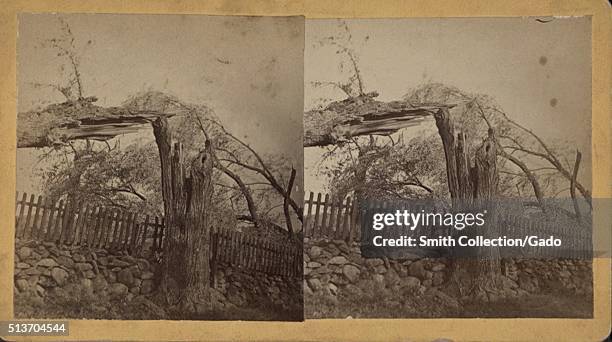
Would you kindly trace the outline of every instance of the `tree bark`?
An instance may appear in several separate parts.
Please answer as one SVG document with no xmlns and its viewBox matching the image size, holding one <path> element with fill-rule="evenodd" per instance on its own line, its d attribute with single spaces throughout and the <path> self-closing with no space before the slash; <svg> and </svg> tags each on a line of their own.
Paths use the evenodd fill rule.
<svg viewBox="0 0 612 342">
<path fill-rule="evenodd" d="M 454 212 L 482 212 L 486 210 L 486 224 L 480 228 L 484 237 L 499 237 L 496 219 L 495 196 L 496 198 L 499 179 L 496 161 L 496 143 L 493 129 L 489 130 L 489 134 L 471 159 L 466 138 L 463 133 L 455 134 L 454 124 L 450 112 L 443 107 L 434 116 L 445 154 L 448 185 Z M 492 247 L 464 249 L 459 247 L 454 250 L 452 270 L 452 279 L 460 297 L 471 300 L 494 300 L 500 296 L 497 284 L 501 273 L 501 263 L 498 249 Z M 476 235 L 473 229 L 469 229 L 461 234 L 471 236 Z M 475 164 L 472 166 L 472 158 Z"/>
<path fill-rule="evenodd" d="M 210 212 L 213 190 L 212 174 L 213 168 L 213 155 L 211 143 L 207 141 L 204 149 L 191 164 L 189 175 L 186 175 L 185 164 L 183 160 L 182 146 L 178 143 L 172 144 L 172 135 L 166 118 L 159 117 L 153 124 L 154 133 L 160 156 L 162 176 L 162 191 L 166 224 L 163 248 L 161 290 L 170 305 L 176 305 L 187 314 L 197 314 L 213 309 L 210 297 L 210 267 L 209 263 L 210 249 Z"/>
<path fill-rule="evenodd" d="M 296 170 L 292 167 L 289 182 L 287 188 L 287 194 L 284 199 L 283 206 L 287 229 L 289 237 L 292 238 L 294 234 L 294 231 L 292 226 L 291 217 L 289 209 L 289 197 L 290 199 L 296 175 Z"/>
</svg>

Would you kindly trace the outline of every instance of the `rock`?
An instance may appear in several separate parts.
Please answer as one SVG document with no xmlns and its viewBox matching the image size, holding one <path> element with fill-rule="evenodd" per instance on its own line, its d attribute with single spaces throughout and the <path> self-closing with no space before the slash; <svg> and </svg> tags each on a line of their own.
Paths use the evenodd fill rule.
<svg viewBox="0 0 612 342">
<path fill-rule="evenodd" d="M 140 271 L 145 272 L 149 271 L 151 267 L 150 268 L 150 263 L 145 259 L 137 259 L 136 262 Z"/>
<path fill-rule="evenodd" d="M 307 280 L 308 284 L 308 285 L 312 290 L 316 292 L 322 288 L 322 284 L 320 280 L 316 278 L 312 278 Z"/>
<path fill-rule="evenodd" d="M 108 275 L 107 273 L 106 278 L 109 283 L 113 283 L 117 281 L 117 278 L 116 273 L 112 272 L 108 272 Z"/>
<path fill-rule="evenodd" d="M 436 272 L 438 272 L 443 270 L 447 267 L 444 264 L 440 263 L 439 263 L 435 265 L 431 268 L 431 271 Z"/>
<path fill-rule="evenodd" d="M 126 262 L 130 264 L 134 264 L 136 263 L 136 259 L 133 257 L 129 255 L 125 255 L 120 257 L 121 260 Z"/>
<path fill-rule="evenodd" d="M 328 262 L 328 264 L 337 265 L 343 265 L 349 262 L 348 261 L 344 256 L 334 256 L 336 257 L 332 257 Z"/>
<path fill-rule="evenodd" d="M 107 266 L 109 263 L 108 258 L 106 257 L 99 257 L 97 260 L 98 264 L 103 266 Z"/>
<path fill-rule="evenodd" d="M 75 269 L 76 269 L 82 272 L 88 271 L 93 269 L 93 266 L 89 263 L 77 263 L 74 265 Z"/>
<path fill-rule="evenodd" d="M 419 261 L 412 262 L 408 267 L 408 274 L 411 276 L 417 277 L 421 280 L 426 279 L 426 278 L 423 260 L 417 260 Z"/>
<path fill-rule="evenodd" d="M 344 286 L 342 290 L 349 295 L 357 297 L 362 295 L 363 293 L 363 291 L 357 286 L 353 284 L 346 284 L 348 285 Z"/>
<path fill-rule="evenodd" d="M 31 258 L 32 259 L 39 260 L 43 258 L 40 254 L 34 251 L 32 251 Z"/>
<path fill-rule="evenodd" d="M 433 284 L 433 283 L 432 279 L 425 279 L 424 281 L 423 279 L 422 285 L 428 288 L 430 288 Z"/>
<path fill-rule="evenodd" d="M 140 277 L 140 278 L 144 280 L 151 279 L 154 277 L 154 273 L 152 272 L 143 272 Z"/>
<path fill-rule="evenodd" d="M 93 290 L 96 292 L 100 292 L 106 290 L 108 287 L 108 283 L 104 277 L 100 275 L 99 275 L 93 279 L 92 284 Z"/>
<path fill-rule="evenodd" d="M 123 284 L 119 283 L 115 283 L 111 285 L 110 286 L 110 293 L 116 296 L 125 296 L 128 292 L 129 290 L 127 286 Z"/>
<path fill-rule="evenodd" d="M 59 265 L 54 259 L 48 258 L 44 258 L 37 262 L 36 266 L 48 267 L 52 267 L 59 266 Z"/>
<path fill-rule="evenodd" d="M 86 262 L 86 257 L 81 254 L 74 253 L 73 256 L 73 260 L 78 263 L 81 263 Z"/>
<path fill-rule="evenodd" d="M 379 265 L 374 268 L 374 272 L 375 272 L 379 274 L 383 274 L 387 272 L 387 268 L 383 265 Z"/>
<path fill-rule="evenodd" d="M 19 249 L 18 254 L 19 258 L 23 260 L 29 258 L 32 254 L 32 249 L 29 247 L 24 246 Z"/>
<path fill-rule="evenodd" d="M 138 286 L 134 286 L 129 289 L 129 292 L 135 295 L 138 295 L 140 292 L 140 288 Z"/>
<path fill-rule="evenodd" d="M 86 279 L 90 279 L 95 278 L 96 274 L 91 270 L 89 270 L 84 272 L 83 273 L 83 277 L 88 278 Z"/>
<path fill-rule="evenodd" d="M 48 276 L 41 276 L 39 280 L 38 284 L 46 288 L 49 288 L 56 287 L 58 284 L 54 279 Z"/>
<path fill-rule="evenodd" d="M 23 279 L 18 279 L 15 283 L 15 285 L 20 292 L 25 292 L 29 290 L 30 286 L 29 282 L 27 280 Z"/>
<path fill-rule="evenodd" d="M 309 251 L 309 254 L 310 258 L 316 258 L 321 254 L 322 250 L 322 248 L 317 246 L 312 246 Z"/>
<path fill-rule="evenodd" d="M 312 270 L 314 271 L 310 272 L 313 274 L 325 274 L 330 273 L 333 271 L 326 266 L 322 266 L 320 267 Z"/>
<path fill-rule="evenodd" d="M 29 277 L 28 278 L 27 280 L 29 284 L 32 287 L 38 284 L 40 277 L 37 275 L 33 275 Z"/>
<path fill-rule="evenodd" d="M 343 285 L 348 284 L 348 280 L 344 277 L 338 274 L 333 274 L 331 278 L 330 277 L 330 282 L 334 283 L 335 285 L 339 286 Z"/>
<path fill-rule="evenodd" d="M 396 271 L 392 268 L 389 268 L 387 272 L 385 273 L 384 277 L 385 283 L 387 287 L 391 287 L 399 283 L 400 282 L 400 278 Z"/>
<path fill-rule="evenodd" d="M 41 286 L 40 285 L 36 285 L 35 290 L 36 288 L 36 292 L 39 296 L 44 297 L 46 293 L 45 289 Z"/>
<path fill-rule="evenodd" d="M 411 290 L 415 290 L 419 288 L 421 284 L 421 281 L 417 278 L 415 277 L 410 276 L 403 278 L 400 283 L 401 288 L 407 288 Z"/>
<path fill-rule="evenodd" d="M 63 286 L 66 282 L 69 275 L 68 274 L 64 269 L 57 267 L 56 267 L 51 270 L 51 276 L 54 281 L 60 286 Z"/>
<path fill-rule="evenodd" d="M 133 286 L 134 281 L 134 277 L 130 269 L 123 269 L 118 273 L 117 278 L 118 282 L 119 282 L 129 287 Z"/>
<path fill-rule="evenodd" d="M 329 283 L 327 286 L 327 289 L 331 295 L 336 296 L 338 291 L 338 287 L 334 284 L 333 283 Z"/>
<path fill-rule="evenodd" d="M 70 257 L 62 255 L 59 255 L 56 260 L 58 263 L 59 264 L 69 269 L 73 268 L 74 266 L 74 261 Z"/>
<path fill-rule="evenodd" d="M 365 259 L 365 262 L 368 267 L 374 268 L 376 267 L 384 264 L 384 261 L 381 259 L 374 258 L 372 259 Z"/>
<path fill-rule="evenodd" d="M 333 241 L 338 249 L 343 253 L 348 255 L 350 253 L 350 249 L 345 241 L 341 240 L 335 240 Z"/>
<path fill-rule="evenodd" d="M 23 262 L 19 262 L 18 264 L 17 262 L 16 268 L 21 269 L 26 269 L 31 267 L 32 266 L 28 264 Z"/>
<path fill-rule="evenodd" d="M 444 283 L 444 273 L 440 272 L 435 272 L 432 279 L 432 283 L 434 286 L 438 286 Z"/>
<path fill-rule="evenodd" d="M 109 265 L 113 267 L 118 267 L 122 268 L 130 266 L 131 264 L 125 261 L 120 260 L 118 259 L 114 259 Z"/>
<path fill-rule="evenodd" d="M 56 257 L 60 255 L 60 250 L 54 245 L 47 248 L 49 249 L 50 254 Z"/>
<path fill-rule="evenodd" d="M 346 264 L 342 269 L 342 273 L 350 282 L 354 282 L 359 278 L 361 270 L 356 266 L 350 264 Z"/>
<path fill-rule="evenodd" d="M 303 292 L 304 296 L 309 296 L 313 294 L 313 293 L 312 289 L 308 286 L 307 282 L 304 279 L 303 284 Z"/>
<path fill-rule="evenodd" d="M 380 274 L 375 274 L 372 278 L 377 284 L 382 285 L 384 284 L 384 276 Z"/>
<path fill-rule="evenodd" d="M 518 284 L 520 288 L 528 292 L 536 292 L 538 288 L 538 282 L 536 278 L 533 278 L 529 276 L 521 274 L 520 276 L 519 274 L 519 279 Z"/>
<path fill-rule="evenodd" d="M 93 285 L 93 283 L 91 279 L 89 279 L 83 278 L 85 279 L 81 279 L 81 287 L 88 293 L 92 294 L 94 290 Z"/>
<path fill-rule="evenodd" d="M 317 262 L 309 262 L 308 264 L 307 262 L 307 267 L 312 268 L 317 268 L 323 265 Z"/>
<path fill-rule="evenodd" d="M 42 274 L 41 270 L 37 267 L 38 268 L 31 268 L 25 269 L 22 273 L 26 275 L 38 275 Z"/>
<path fill-rule="evenodd" d="M 152 292 L 153 290 L 153 281 L 151 280 L 144 280 L 141 285 L 141 289 L 140 293 L 143 294 L 147 294 Z"/>
</svg>

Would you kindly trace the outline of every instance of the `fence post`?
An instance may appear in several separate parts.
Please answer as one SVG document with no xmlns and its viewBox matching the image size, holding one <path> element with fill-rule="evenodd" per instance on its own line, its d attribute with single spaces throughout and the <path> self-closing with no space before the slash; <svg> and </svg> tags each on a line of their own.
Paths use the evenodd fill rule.
<svg viewBox="0 0 612 342">
<path fill-rule="evenodd" d="M 25 224 L 23 228 L 22 235 L 25 238 L 27 238 L 28 234 L 27 232 L 29 228 L 31 221 L 31 217 L 33 209 L 35 197 L 32 193 L 31 193 L 29 202 L 27 203 L 28 207 L 28 211 L 27 211 Z"/>
<path fill-rule="evenodd" d="M 311 236 L 308 225 L 310 221 L 311 217 L 313 201 L 313 197 L 314 195 L 312 191 L 311 191 L 309 195 L 309 197 L 305 204 L 305 208 L 308 207 L 308 211 L 307 212 L 304 216 L 302 232 L 304 237 Z"/>
<path fill-rule="evenodd" d="M 15 230 L 15 236 L 18 237 L 22 236 L 21 223 L 22 225 L 23 220 L 24 210 L 26 206 L 27 196 L 25 192 L 22 194 L 22 198 L 20 202 L 18 199 L 16 206 L 16 210 L 20 204 L 19 213 L 16 219 Z"/>
<path fill-rule="evenodd" d="M 321 199 L 321 193 L 317 193 L 317 198 L 314 221 L 313 220 L 312 235 L 310 236 L 314 237 L 316 236 L 318 229 L 319 231 L 318 225 L 319 227 L 319 215 Z"/>
<path fill-rule="evenodd" d="M 328 226 L 328 217 L 327 213 L 329 198 L 329 194 L 325 194 L 324 201 L 323 205 L 319 200 L 319 202 L 316 207 L 321 207 L 322 204 L 322 211 L 323 211 L 320 225 L 317 232 L 317 237 L 321 237 L 325 235 L 327 224 Z"/>
</svg>

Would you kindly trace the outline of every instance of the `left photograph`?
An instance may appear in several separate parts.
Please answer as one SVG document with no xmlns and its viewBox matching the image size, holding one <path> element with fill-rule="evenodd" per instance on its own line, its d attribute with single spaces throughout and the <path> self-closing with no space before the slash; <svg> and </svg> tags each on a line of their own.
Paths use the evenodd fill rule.
<svg viewBox="0 0 612 342">
<path fill-rule="evenodd" d="M 17 129 L 14 296 L 14 318 L 154 320 L 218 320 L 303 321 L 302 209 L 303 205 L 303 151 L 304 17 L 257 17 L 182 15 L 22 14 L 18 16 L 17 67 L 18 110 Z"/>
</svg>

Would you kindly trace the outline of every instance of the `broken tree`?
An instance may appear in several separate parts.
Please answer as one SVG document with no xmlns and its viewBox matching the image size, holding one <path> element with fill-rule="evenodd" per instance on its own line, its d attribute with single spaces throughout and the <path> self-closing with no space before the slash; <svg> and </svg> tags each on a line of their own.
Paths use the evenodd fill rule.
<svg viewBox="0 0 612 342">
<path fill-rule="evenodd" d="M 486 224 L 481 229 L 481 234 L 486 238 L 495 238 L 500 236 L 499 227 L 496 221 L 496 198 L 499 179 L 496 160 L 496 144 L 494 131 L 489 129 L 488 135 L 472 157 L 469 150 L 465 134 L 461 132 L 456 134 L 454 124 L 450 113 L 446 108 L 442 108 L 433 115 L 442 141 L 445 155 L 448 186 L 453 207 L 456 212 L 486 211 Z M 470 247 L 469 250 L 457 248 L 453 259 L 453 273 L 452 277 L 461 297 L 483 301 L 494 300 L 502 295 L 499 286 L 501 276 L 501 262 L 498 248 L 490 247 Z M 474 234 L 473 230 L 466 233 L 467 235 Z"/>
<path fill-rule="evenodd" d="M 441 106 L 437 105 L 428 106 L 426 105 L 415 107 L 404 101 L 397 101 L 385 102 L 374 100 L 378 93 L 370 93 L 333 102 L 322 109 L 312 110 L 304 113 L 304 147 L 333 145 L 357 136 L 378 135 L 390 135 L 404 128 L 421 124 L 425 118 L 432 116 Z"/>
<path fill-rule="evenodd" d="M 212 306 L 210 295 L 210 267 L 209 263 L 211 215 L 213 188 L 212 176 L 214 159 L 211 141 L 206 141 L 205 147 L 192 162 L 189 169 L 185 168 L 181 143 L 173 143 L 171 132 L 166 118 L 160 117 L 153 122 L 153 129 L 160 156 L 162 180 L 162 191 L 166 224 L 163 249 L 161 289 L 170 305 L 178 305 L 185 313 L 200 313 L 210 310 Z"/>
<path fill-rule="evenodd" d="M 100 140 L 108 140 L 120 134 L 132 133 L 144 128 L 158 117 L 168 117 L 172 115 L 151 111 L 137 111 L 122 107 L 103 107 L 92 104 L 98 99 L 91 97 L 50 105 L 40 110 L 18 113 L 17 128 L 17 148 L 40 147 L 50 147 L 63 144 L 69 141 L 81 139 Z"/>
</svg>

